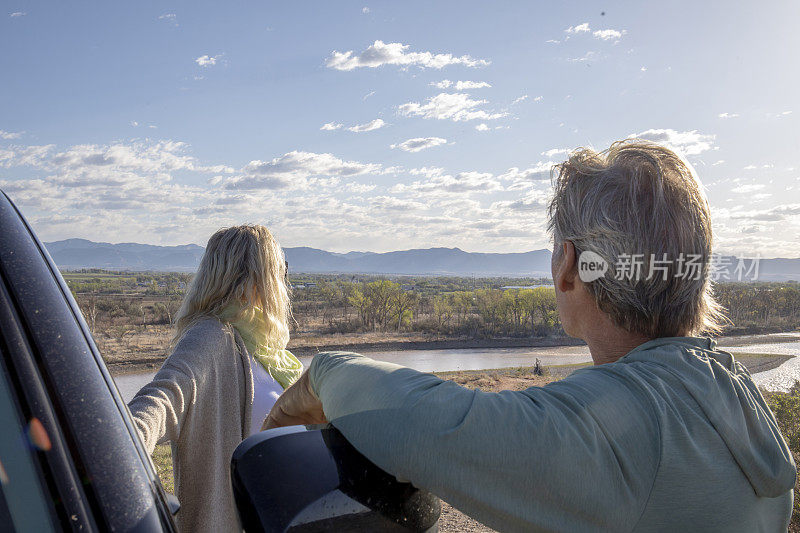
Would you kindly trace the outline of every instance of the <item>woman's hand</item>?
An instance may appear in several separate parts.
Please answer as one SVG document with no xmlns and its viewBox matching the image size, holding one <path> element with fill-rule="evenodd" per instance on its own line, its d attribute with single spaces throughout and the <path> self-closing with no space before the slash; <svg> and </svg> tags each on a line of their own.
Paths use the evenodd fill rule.
<svg viewBox="0 0 800 533">
<path fill-rule="evenodd" d="M 311 387 L 308 372 L 306 370 L 296 382 L 283 392 L 276 402 L 262 425 L 262 430 L 293 425 L 301 425 L 320 424 L 328 422 L 323 411 L 322 404 Z"/>
</svg>

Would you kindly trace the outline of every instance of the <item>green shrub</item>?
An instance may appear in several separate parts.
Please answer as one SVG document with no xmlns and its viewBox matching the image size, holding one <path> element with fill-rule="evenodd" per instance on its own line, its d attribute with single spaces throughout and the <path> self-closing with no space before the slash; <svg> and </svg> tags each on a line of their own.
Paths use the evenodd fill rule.
<svg viewBox="0 0 800 533">
<path fill-rule="evenodd" d="M 765 398 L 779 425 L 782 433 L 792 451 L 796 464 L 800 459 L 800 382 L 796 382 L 788 393 L 768 393 Z M 800 477 L 795 484 L 795 495 L 790 531 L 800 531 L 800 499 L 798 495 L 800 491 Z"/>
</svg>

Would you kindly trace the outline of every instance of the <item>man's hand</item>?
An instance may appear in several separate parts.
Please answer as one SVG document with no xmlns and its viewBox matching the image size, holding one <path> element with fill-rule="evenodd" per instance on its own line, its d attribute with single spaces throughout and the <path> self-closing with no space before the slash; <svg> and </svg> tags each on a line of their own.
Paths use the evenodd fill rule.
<svg viewBox="0 0 800 533">
<path fill-rule="evenodd" d="M 323 411 L 322 404 L 311 387 L 308 371 L 305 371 L 297 381 L 293 384 L 279 397 L 262 425 L 262 430 L 293 425 L 301 425 L 320 424 L 328 422 Z"/>
</svg>

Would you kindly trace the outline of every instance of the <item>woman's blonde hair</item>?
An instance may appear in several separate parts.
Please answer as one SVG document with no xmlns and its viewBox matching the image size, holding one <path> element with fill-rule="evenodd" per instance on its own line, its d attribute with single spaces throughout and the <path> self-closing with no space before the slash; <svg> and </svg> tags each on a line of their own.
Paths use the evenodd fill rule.
<svg viewBox="0 0 800 533">
<path fill-rule="evenodd" d="M 278 242 L 266 227 L 259 225 L 242 225 L 218 230 L 209 240 L 197 272 L 188 289 L 176 317 L 173 345 L 179 340 L 189 327 L 199 320 L 208 317 L 220 317 L 231 304 L 241 306 L 244 312 L 253 312 L 257 306 L 262 310 L 267 329 L 268 346 L 284 350 L 289 340 L 290 299 L 286 278 L 286 265 L 283 252 Z"/>
</svg>

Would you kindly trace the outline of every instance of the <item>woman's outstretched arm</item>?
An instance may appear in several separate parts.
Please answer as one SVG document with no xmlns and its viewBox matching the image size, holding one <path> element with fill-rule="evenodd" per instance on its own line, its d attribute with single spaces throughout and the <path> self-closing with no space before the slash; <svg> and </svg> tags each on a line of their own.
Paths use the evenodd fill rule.
<svg viewBox="0 0 800 533">
<path fill-rule="evenodd" d="M 219 373 L 216 369 L 215 359 L 226 356 L 232 352 L 233 338 L 216 319 L 198 323 L 184 335 L 151 382 L 142 388 L 128 405 L 132 416 L 148 451 L 152 453 L 156 445 L 170 441 L 177 442 L 188 417 L 194 413 L 211 416 L 203 410 L 215 396 L 224 392 L 219 389 Z M 227 394 L 239 394 L 236 390 Z"/>
<path fill-rule="evenodd" d="M 168 359 L 149 384 L 145 385 L 136 395 L 128 405 L 135 423 L 148 453 L 152 454 L 156 445 L 171 441 L 177 441 L 189 406 L 195 402 L 197 387 L 191 368 L 187 368 L 178 361 L 174 362 Z"/>
</svg>

